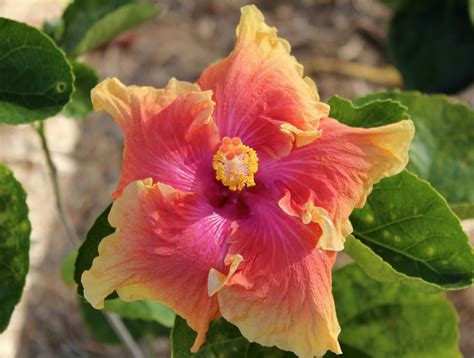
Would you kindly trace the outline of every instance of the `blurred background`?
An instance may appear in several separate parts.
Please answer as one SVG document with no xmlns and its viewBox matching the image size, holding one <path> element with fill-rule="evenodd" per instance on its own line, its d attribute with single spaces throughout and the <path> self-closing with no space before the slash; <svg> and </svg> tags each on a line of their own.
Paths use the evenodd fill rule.
<svg viewBox="0 0 474 358">
<path fill-rule="evenodd" d="M 81 319 L 74 290 L 64 284 L 59 269 L 64 258 L 71 248 L 55 211 L 54 200 L 43 155 L 38 138 L 29 125 L 14 126 L 0 126 L 0 160 L 10 166 L 27 191 L 32 225 L 31 266 L 22 300 L 15 311 L 9 328 L 0 337 L 0 357 L 127 357 L 127 351 L 98 343 L 89 333 Z M 280 36 L 291 42 L 294 54 L 305 67 L 305 72 L 316 81 L 323 101 L 337 94 L 350 99 L 377 90 L 401 87 L 401 81 L 397 71 L 388 64 L 385 48 L 385 36 L 391 11 L 377 0 L 319 0 L 273 1 L 254 1 L 264 14 L 268 23 L 278 28 Z M 203 69 L 215 60 L 226 56 L 234 46 L 235 27 L 240 16 L 239 7 L 252 2 L 219 0 L 180 1 L 160 0 L 161 13 L 155 20 L 119 37 L 84 57 L 84 61 L 96 69 L 100 77 L 117 76 L 123 83 L 163 87 L 171 76 L 188 81 L 195 81 Z M 83 237 L 95 218 L 108 204 L 118 179 L 121 157 L 122 137 L 119 129 L 105 113 L 97 113 L 81 121 L 58 117 L 45 122 L 67 210 L 77 231 Z M 68 2 L 61 0 L 0 0 L 0 15 L 40 27 L 44 20 L 60 16 Z M 474 288 L 449 295 L 461 316 L 461 349 L 466 357 L 474 357 Z M 151 342 L 161 358 L 170 355 L 167 339 Z M 474 86 L 453 95 L 474 105 Z M 474 238 L 474 224 L 465 221 L 464 226 Z"/>
</svg>

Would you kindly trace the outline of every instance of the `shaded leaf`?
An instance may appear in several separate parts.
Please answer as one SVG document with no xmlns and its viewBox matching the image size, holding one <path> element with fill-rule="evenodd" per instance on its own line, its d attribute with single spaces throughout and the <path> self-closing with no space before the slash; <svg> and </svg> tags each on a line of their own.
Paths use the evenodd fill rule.
<svg viewBox="0 0 474 358">
<path fill-rule="evenodd" d="M 390 24 L 387 41 L 388 45 L 388 53 L 391 60 L 401 73 L 403 78 L 406 89 L 415 89 L 425 92 L 434 92 L 453 93 L 465 87 L 474 81 L 474 67 L 472 63 L 474 56 L 474 28 L 469 17 L 469 12 L 467 0 L 419 0 L 403 2 L 403 6 L 398 6 Z"/>
<path fill-rule="evenodd" d="M 262 357 L 269 358 L 288 358 L 297 357 L 292 353 L 280 350 L 274 347 L 263 347 L 258 344 L 248 342 L 240 333 L 238 328 L 221 318 L 214 320 L 211 324 L 206 337 L 206 341 L 197 353 L 191 353 L 190 350 L 196 337 L 196 333 L 192 329 L 188 327 L 185 320 L 177 316 L 171 333 L 172 355 L 175 358 L 198 357 L 202 358 L 227 357 L 258 358 Z"/>
<path fill-rule="evenodd" d="M 22 23 L 0 17 L 0 123 L 12 124 L 12 125 L 28 123 L 38 120 L 43 120 L 56 114 L 67 104 L 73 91 L 73 76 L 72 69 L 64 54 L 54 43 L 50 38 L 38 30 Z"/>
<path fill-rule="evenodd" d="M 123 318 L 147 320 L 155 321 L 166 327 L 173 328 L 175 317 L 175 313 L 168 307 L 158 302 L 146 300 L 129 302 L 125 302 L 119 299 L 112 299 L 114 300 L 109 300 L 104 303 L 104 310 L 115 313 Z"/>
<path fill-rule="evenodd" d="M 98 254 L 98 246 L 102 239 L 111 234 L 116 230 L 112 227 L 111 227 L 108 221 L 108 215 L 112 206 L 110 204 L 99 216 L 89 230 L 86 236 L 86 240 L 80 246 L 75 264 L 74 275 L 74 279 L 78 286 L 78 294 L 82 296 L 83 294 L 83 287 L 81 281 L 81 279 L 83 272 L 91 268 L 93 260 Z"/>
<path fill-rule="evenodd" d="M 64 27 L 64 32 L 61 43 L 64 49 L 68 55 L 75 56 L 88 52 L 105 43 L 121 33 L 131 29 L 155 17 L 159 12 L 158 7 L 147 3 L 141 3 L 131 0 L 105 0 L 101 1 L 91 0 L 76 0 L 68 6 L 63 15 Z"/>
<path fill-rule="evenodd" d="M 404 285 L 381 283 L 369 279 L 357 265 L 351 264 L 335 272 L 333 278 L 333 291 L 339 319 L 342 330 L 340 337 L 341 346 L 344 353 L 341 357 L 360 358 L 376 357 L 393 358 L 429 358 L 433 357 L 454 358 L 462 357 L 457 348 L 459 336 L 457 325 L 457 316 L 452 306 L 443 295 L 427 295 L 415 289 L 408 288 Z M 332 354 L 328 354 L 324 357 L 337 357 Z"/>
<path fill-rule="evenodd" d="M 78 118 L 84 117 L 92 111 L 91 90 L 98 84 L 98 78 L 95 70 L 86 64 L 71 60 L 71 62 L 75 76 L 75 83 L 74 81 L 75 90 L 68 105 L 63 109 L 63 114 L 69 117 Z"/>
<path fill-rule="evenodd" d="M 95 339 L 103 343 L 114 345 L 118 345 L 122 343 L 108 321 L 103 311 L 95 309 L 81 297 L 78 297 L 80 310 L 85 323 L 91 333 Z M 170 332 L 169 328 L 163 326 L 158 323 L 151 321 L 136 319 L 129 319 L 125 318 L 122 321 L 135 339 L 139 339 L 145 336 L 168 336 Z"/>
<path fill-rule="evenodd" d="M 15 306 L 20 300 L 29 266 L 29 251 L 31 226 L 28 216 L 28 208 L 26 202 L 26 194 L 20 183 L 15 179 L 11 170 L 2 164 L 0 164 L 0 332 L 4 331 L 8 325 L 10 318 Z"/>
<path fill-rule="evenodd" d="M 78 252 L 77 250 L 72 250 L 72 251 L 68 253 L 64 259 L 62 264 L 61 267 L 61 277 L 66 285 L 71 286 L 75 285 L 74 276 L 74 265 L 77 258 Z"/>
<path fill-rule="evenodd" d="M 55 18 L 57 19 L 46 20 L 44 21 L 42 29 L 45 34 L 46 34 L 56 43 L 60 40 L 64 31 L 64 24 L 61 18 Z"/>
<path fill-rule="evenodd" d="M 391 99 L 399 102 L 408 108 L 408 112 L 416 127 L 415 137 L 410 150 L 410 161 L 407 168 L 432 184 L 448 201 L 452 205 L 462 205 L 469 204 L 474 205 L 474 111 L 464 104 L 454 102 L 445 96 L 435 96 L 425 95 L 415 92 L 384 92 L 369 95 L 355 100 L 356 105 L 366 104 L 375 101 Z"/>
</svg>

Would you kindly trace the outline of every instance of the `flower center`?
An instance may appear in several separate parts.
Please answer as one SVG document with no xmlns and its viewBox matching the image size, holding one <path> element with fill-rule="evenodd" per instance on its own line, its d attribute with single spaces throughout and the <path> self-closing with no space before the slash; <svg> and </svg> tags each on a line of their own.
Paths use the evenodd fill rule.
<svg viewBox="0 0 474 358">
<path fill-rule="evenodd" d="M 254 175 L 258 170 L 258 157 L 254 149 L 244 145 L 239 137 L 231 138 L 225 136 L 222 140 L 222 144 L 213 158 L 213 167 L 216 171 L 216 179 L 221 181 L 223 185 L 227 186 L 231 191 L 241 190 L 245 187 L 255 186 Z"/>
</svg>

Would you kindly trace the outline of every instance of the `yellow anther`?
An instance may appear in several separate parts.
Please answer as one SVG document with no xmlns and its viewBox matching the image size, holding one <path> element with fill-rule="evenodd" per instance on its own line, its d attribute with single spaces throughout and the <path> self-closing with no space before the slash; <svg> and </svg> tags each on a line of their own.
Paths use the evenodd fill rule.
<svg viewBox="0 0 474 358">
<path fill-rule="evenodd" d="M 232 191 L 241 190 L 245 187 L 255 186 L 254 175 L 258 170 L 258 157 L 255 150 L 247 146 L 243 145 L 241 139 L 237 137 L 231 138 L 225 136 L 222 140 L 222 144 L 213 158 L 213 167 L 216 171 L 216 179 L 221 181 L 223 185 L 227 186 Z"/>
</svg>

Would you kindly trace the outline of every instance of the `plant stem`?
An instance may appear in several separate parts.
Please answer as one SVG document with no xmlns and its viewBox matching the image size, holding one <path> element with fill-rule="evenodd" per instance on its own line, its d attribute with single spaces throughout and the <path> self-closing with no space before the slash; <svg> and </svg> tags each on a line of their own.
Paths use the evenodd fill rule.
<svg viewBox="0 0 474 358">
<path fill-rule="evenodd" d="M 49 170 L 49 174 L 55 199 L 56 208 L 62 224 L 69 240 L 73 247 L 76 248 L 80 245 L 81 241 L 77 233 L 68 218 L 65 212 L 60 191 L 57 170 L 52 158 L 45 132 L 44 122 L 40 121 L 38 126 L 33 126 L 33 127 L 39 136 L 41 144 Z M 108 312 L 103 312 L 106 318 L 117 335 L 130 352 L 133 358 L 145 358 L 145 356 L 121 319 L 115 314 Z"/>
<path fill-rule="evenodd" d="M 45 122 L 41 121 L 38 127 L 35 128 L 40 138 L 42 148 L 46 159 L 50 177 L 55 200 L 56 207 L 59 217 L 68 237 L 73 247 L 76 247 L 80 245 L 80 240 L 78 236 L 72 226 L 67 217 L 62 203 L 57 172 L 57 169 L 52 159 L 51 154 L 45 133 L 44 123 Z"/>
</svg>

